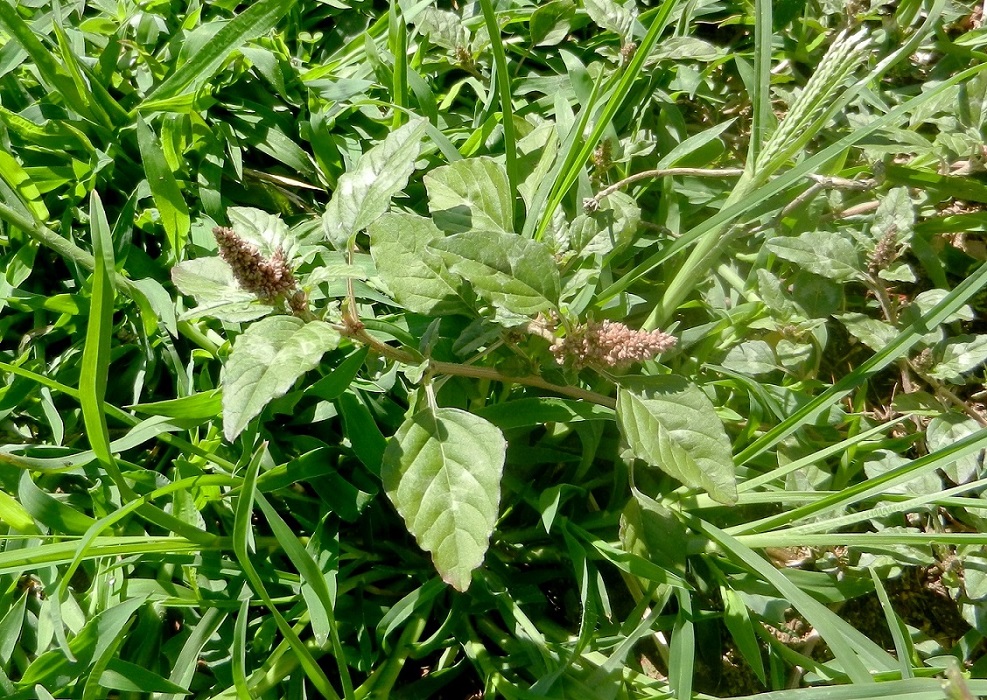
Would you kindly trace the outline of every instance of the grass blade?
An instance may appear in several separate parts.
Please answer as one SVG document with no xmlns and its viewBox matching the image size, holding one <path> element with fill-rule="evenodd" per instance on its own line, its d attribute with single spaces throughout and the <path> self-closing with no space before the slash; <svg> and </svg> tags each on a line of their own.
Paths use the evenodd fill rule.
<svg viewBox="0 0 987 700">
<path fill-rule="evenodd" d="M 216 33 L 215 37 L 208 42 L 174 73 L 148 95 L 148 99 L 138 108 L 145 113 L 156 109 L 156 104 L 183 94 L 191 87 L 195 88 L 211 78 L 221 67 L 230 54 L 248 41 L 261 36 L 272 29 L 282 17 L 290 11 L 297 0 L 258 0 Z"/>
<path fill-rule="evenodd" d="M 161 219 L 174 260 L 180 260 L 191 225 L 189 210 L 175 176 L 167 162 L 160 142 L 155 134 L 142 118 L 138 117 L 137 124 L 138 142 L 147 180 Z"/>
<path fill-rule="evenodd" d="M 124 500 L 133 500 L 137 496 L 125 482 L 111 451 L 109 435 L 105 414 L 104 401 L 109 365 L 115 294 L 113 279 L 114 267 L 113 250 L 110 229 L 98 194 L 93 192 L 90 202 L 90 219 L 95 261 L 89 319 L 86 335 L 80 378 L 79 397 L 88 439 L 91 447 L 101 465 L 119 489 Z"/>
<path fill-rule="evenodd" d="M 730 557 L 740 561 L 777 589 L 782 596 L 789 601 L 824 638 L 843 670 L 854 683 L 872 683 L 871 671 L 889 671 L 897 668 L 897 662 L 875 643 L 801 589 L 751 549 L 715 526 L 696 518 L 690 518 L 695 528 L 719 544 Z"/>
<path fill-rule="evenodd" d="M 491 0 L 479 0 L 491 43 L 491 49 L 494 59 L 495 77 L 500 97 L 507 174 L 510 185 L 510 198 L 512 203 L 516 203 L 520 178 L 517 166 L 517 153 L 510 74 L 508 72 L 501 32 Z"/>
<path fill-rule="evenodd" d="M 332 700 L 338 700 L 339 696 L 305 644 L 300 639 L 290 624 L 286 621 L 269 595 L 263 582 L 252 563 L 251 545 L 253 540 L 251 518 L 257 491 L 257 478 L 261 462 L 266 451 L 266 446 L 262 446 L 255 454 L 248 467 L 236 506 L 233 536 L 233 550 L 251 588 L 267 607 L 275 621 L 277 626 L 296 654 L 308 678 L 323 696 Z"/>
</svg>

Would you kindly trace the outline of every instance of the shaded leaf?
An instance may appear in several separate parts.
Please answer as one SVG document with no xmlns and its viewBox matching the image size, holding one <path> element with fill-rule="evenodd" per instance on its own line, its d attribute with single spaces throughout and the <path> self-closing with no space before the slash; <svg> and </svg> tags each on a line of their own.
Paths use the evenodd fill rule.
<svg viewBox="0 0 987 700">
<path fill-rule="evenodd" d="M 584 0 L 584 8 L 594 23 L 602 28 L 613 32 L 624 38 L 629 40 L 631 36 L 631 29 L 637 17 L 636 4 L 634 0 L 628 0 L 622 4 L 612 0 Z"/>
<path fill-rule="evenodd" d="M 808 231 L 795 238 L 781 236 L 770 239 L 764 245 L 781 258 L 797 264 L 808 271 L 837 282 L 845 282 L 858 277 L 862 269 L 860 257 L 852 242 L 838 233 L 825 231 Z"/>
<path fill-rule="evenodd" d="M 575 3 L 571 0 L 554 0 L 537 7 L 529 19 L 529 30 L 532 43 L 537 46 L 554 46 L 563 41 L 571 28 L 571 21 L 575 13 Z"/>
<path fill-rule="evenodd" d="M 932 377 L 958 382 L 962 381 L 962 375 L 975 369 L 987 359 L 987 334 L 972 336 L 968 335 L 950 339 L 944 346 L 941 360 L 929 373 Z"/>
<path fill-rule="evenodd" d="M 429 244 L 442 238 L 443 234 L 431 220 L 412 214 L 394 212 L 385 214 L 370 226 L 371 252 L 379 274 L 396 300 L 409 311 L 429 315 L 469 313 L 469 306 L 462 296 L 460 279 L 449 271 L 440 255 L 428 249 Z"/>
<path fill-rule="evenodd" d="M 509 232 L 513 230 L 513 216 L 509 182 L 506 170 L 489 156 L 460 160 L 445 166 L 437 167 L 424 177 L 429 199 L 429 208 L 435 225 L 449 233 L 458 233 L 475 229 L 488 229 Z"/>
<path fill-rule="evenodd" d="M 173 267 L 171 273 L 172 281 L 181 292 L 196 299 L 198 306 L 184 313 L 180 319 L 186 320 L 203 316 L 210 316 L 229 322 L 242 322 L 254 320 L 272 312 L 274 307 L 259 302 L 255 295 L 241 288 L 235 278 L 231 267 L 217 256 L 184 261 Z"/>
<path fill-rule="evenodd" d="M 635 490 L 633 496 L 628 502 L 621 514 L 619 536 L 626 550 L 637 554 L 665 568 L 672 570 L 681 575 L 686 574 L 687 534 L 686 529 L 670 510 L 656 501 Z"/>
</svg>

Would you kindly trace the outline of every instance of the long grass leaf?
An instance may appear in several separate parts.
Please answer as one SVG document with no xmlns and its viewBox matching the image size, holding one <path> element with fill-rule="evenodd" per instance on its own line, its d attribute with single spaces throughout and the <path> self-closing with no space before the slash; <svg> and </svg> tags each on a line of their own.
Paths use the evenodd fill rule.
<svg viewBox="0 0 987 700">
<path fill-rule="evenodd" d="M 239 610 L 235 620 L 231 652 L 231 669 L 235 688 L 239 697 L 244 698 L 255 697 L 248 684 L 245 670 L 246 662 L 246 652 L 247 626 L 249 619 L 249 610 L 250 598 L 248 594 L 241 602 Z"/>
<path fill-rule="evenodd" d="M 296 654 L 308 678 L 323 696 L 332 700 L 338 700 L 339 696 L 305 644 L 300 639 L 292 627 L 285 619 L 271 598 L 251 560 L 252 527 L 251 518 L 257 491 L 257 478 L 261 462 L 267 448 L 263 445 L 255 454 L 248 467 L 235 510 L 233 537 L 233 549 L 239 563 L 252 589 L 268 609 L 277 626 Z"/>
<path fill-rule="evenodd" d="M 29 55 L 38 71 L 41 79 L 50 90 L 61 95 L 67 105 L 78 114 L 87 117 L 91 116 L 85 100 L 77 91 L 74 82 L 65 69 L 54 57 L 51 51 L 47 49 L 31 28 L 17 13 L 17 3 L 3 2 L 0 5 L 0 25 L 13 39 L 19 43 Z"/>
<path fill-rule="evenodd" d="M 409 69 L 408 62 L 408 27 L 403 17 L 399 6 L 396 0 L 390 0 L 388 16 L 389 40 L 391 52 L 394 59 L 391 92 L 391 98 L 397 108 L 394 112 L 391 130 L 398 129 L 407 119 L 404 109 L 410 104 L 408 78 Z"/>
<path fill-rule="evenodd" d="M 645 63 L 659 37 L 669 22 L 672 11 L 677 4 L 677 0 L 663 0 L 659 10 L 655 13 L 648 31 L 625 70 L 621 75 L 616 88 L 603 107 L 590 134 L 583 143 L 577 154 L 555 181 L 545 209 L 540 214 L 537 228 L 534 233 L 535 239 L 540 239 L 547 229 L 555 210 L 560 206 L 565 194 L 573 184 L 615 115 L 623 105 L 634 84 L 643 71 Z"/>
<path fill-rule="evenodd" d="M 272 532 L 281 544 L 289 558 L 298 570 L 303 579 L 311 586 L 322 608 L 322 613 L 328 621 L 331 639 L 342 684 L 344 697 L 352 697 L 353 688 L 334 612 L 334 599 L 324 575 L 315 561 L 281 517 L 259 491 L 256 495 L 257 502 L 271 526 Z"/>
<path fill-rule="evenodd" d="M 141 106 L 141 112 L 146 112 L 155 108 L 155 103 L 164 101 L 182 94 L 190 87 L 195 88 L 211 78 L 222 66 L 227 57 L 246 42 L 259 37 L 274 28 L 280 19 L 292 9 L 297 0 L 258 0 L 218 31 L 211 41 L 207 42 L 169 77 L 148 95 L 146 103 Z"/>
<path fill-rule="evenodd" d="M 893 642 L 900 666 L 901 674 L 903 679 L 912 678 L 914 675 L 910 661 L 914 650 L 913 646 L 903 624 L 895 612 L 882 581 L 875 569 L 871 565 L 868 569 L 875 587 L 875 591 L 880 602 Z"/>
<path fill-rule="evenodd" d="M 842 490 L 820 498 L 814 502 L 743 526 L 745 533 L 761 532 L 808 517 L 817 517 L 821 514 L 833 510 L 840 511 L 864 499 L 871 498 L 917 477 L 948 465 L 961 457 L 977 452 L 987 447 L 987 429 L 982 429 L 937 451 L 911 461 L 875 477 L 847 487 Z M 804 532 L 839 527 L 861 521 L 857 514 L 852 514 L 823 524 L 812 523 L 793 531 Z M 886 515 L 905 510 L 912 502 L 916 507 L 937 499 L 938 493 L 919 497 L 898 507 L 890 506 L 874 509 Z"/>
<path fill-rule="evenodd" d="M 95 262 L 89 317 L 82 360 L 79 395 L 86 432 L 91 447 L 100 463 L 127 501 L 137 497 L 124 480 L 112 454 L 104 406 L 104 400 L 109 367 L 115 293 L 112 274 L 114 270 L 113 249 L 109 226 L 98 194 L 93 192 L 90 202 L 90 220 Z"/>
<path fill-rule="evenodd" d="M 495 78 L 499 94 L 506 161 L 506 169 L 510 186 L 510 198 L 512 205 L 516 203 L 520 178 L 517 165 L 517 151 L 513 109 L 513 100 L 510 75 L 508 71 L 501 31 L 491 0 L 479 0 L 491 44 L 491 49 L 494 60 Z"/>
<path fill-rule="evenodd" d="M 773 41 L 772 12 L 772 0 L 755 0 L 754 41 L 754 70 L 755 82 L 752 96 L 752 121 L 750 142 L 747 157 L 747 168 L 753 168 L 756 163 L 773 117 L 770 90 L 772 45 Z"/>
<path fill-rule="evenodd" d="M 175 176 L 167 162 L 162 146 L 156 135 L 142 118 L 138 117 L 137 122 L 138 143 L 148 183 L 150 187 L 152 196 L 159 212 L 173 258 L 177 261 L 181 259 L 191 224 L 190 213 Z"/>
<path fill-rule="evenodd" d="M 784 599 L 788 600 L 824 638 L 843 670 L 854 683 L 873 683 L 871 672 L 888 671 L 897 668 L 897 662 L 875 643 L 790 581 L 787 577 L 748 547 L 718 528 L 698 518 L 690 518 L 695 528 L 717 542 L 729 556 L 741 562 L 777 589 Z"/>
</svg>

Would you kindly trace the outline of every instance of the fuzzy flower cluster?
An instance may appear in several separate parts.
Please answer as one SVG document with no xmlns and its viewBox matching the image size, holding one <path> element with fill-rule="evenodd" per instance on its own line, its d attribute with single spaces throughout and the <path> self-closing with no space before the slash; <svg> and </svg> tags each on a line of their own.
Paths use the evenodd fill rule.
<svg viewBox="0 0 987 700">
<path fill-rule="evenodd" d="M 576 369 L 591 365 L 615 368 L 625 368 L 635 363 L 650 359 L 673 347 L 676 342 L 675 337 L 659 330 L 649 331 L 633 330 L 621 323 L 605 320 L 601 322 L 591 322 L 563 338 L 556 340 L 550 349 L 560 364 L 569 361 Z"/>
<path fill-rule="evenodd" d="M 900 254 L 897 241 L 896 231 L 896 227 L 891 226 L 887 232 L 881 237 L 868 259 L 868 268 L 871 273 L 875 274 L 887 268 Z"/>
<path fill-rule="evenodd" d="M 257 295 L 260 299 L 269 300 L 293 292 L 297 285 L 296 281 L 283 249 L 279 248 L 270 259 L 263 256 L 256 246 L 241 238 L 233 229 L 226 227 L 214 227 L 213 232 L 218 244 L 221 258 L 230 265 L 238 282 L 243 289 Z"/>
</svg>

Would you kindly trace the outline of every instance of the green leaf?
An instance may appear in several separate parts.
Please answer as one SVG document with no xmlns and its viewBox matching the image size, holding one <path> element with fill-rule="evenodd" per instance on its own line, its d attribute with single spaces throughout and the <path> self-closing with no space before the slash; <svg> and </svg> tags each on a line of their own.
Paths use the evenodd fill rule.
<svg viewBox="0 0 987 700">
<path fill-rule="evenodd" d="M 5 492 L 0 489 L 0 522 L 7 526 L 13 530 L 25 533 L 34 532 L 36 530 L 34 521 L 29 512 L 17 501 Z"/>
<path fill-rule="evenodd" d="M 104 401 L 109 371 L 115 295 L 114 281 L 115 271 L 111 233 L 98 193 L 93 192 L 90 201 L 90 220 L 94 254 L 94 268 L 90 312 L 82 358 L 82 368 L 79 380 L 79 394 L 87 436 L 95 456 L 125 497 L 133 496 L 132 490 L 125 483 L 113 456 L 105 414 Z"/>
<path fill-rule="evenodd" d="M 464 591 L 469 587 L 473 571 L 482 563 L 497 518 L 500 499 L 500 485 L 506 453 L 506 442 L 498 429 L 480 417 L 455 408 L 426 409 L 406 420 L 388 444 L 381 475 L 385 491 L 422 549 L 431 553 L 434 565 L 443 579 L 457 590 Z"/>
<path fill-rule="evenodd" d="M 897 330 L 891 325 L 863 314 L 854 312 L 836 316 L 846 327 L 850 334 L 874 351 L 879 351 L 895 338 Z"/>
<path fill-rule="evenodd" d="M 25 470 L 21 474 L 18 491 L 18 495 L 25 514 L 30 520 L 31 516 L 53 533 L 79 535 L 85 534 L 95 521 L 90 516 L 51 496 L 38 487 L 31 478 L 29 472 Z"/>
<path fill-rule="evenodd" d="M 18 193 L 22 201 L 36 220 L 43 222 L 48 220 L 49 214 L 37 186 L 13 156 L 4 151 L 0 151 L 0 177 L 10 188 Z"/>
<path fill-rule="evenodd" d="M 710 400 L 699 388 L 680 377 L 664 376 L 626 382 L 618 388 L 617 405 L 618 424 L 634 456 L 662 470 L 690 487 L 705 489 L 713 499 L 726 504 L 735 503 L 737 499 L 736 480 L 730 442 Z"/>
<path fill-rule="evenodd" d="M 167 100 L 183 93 L 191 86 L 196 89 L 220 70 L 229 54 L 250 40 L 262 36 L 271 30 L 283 16 L 289 12 L 295 4 L 295 0 L 257 0 L 246 10 L 222 27 L 210 41 L 206 42 L 167 79 L 148 96 L 148 103 L 142 105 L 142 110 L 146 111 L 155 107 L 154 103 Z"/>
<path fill-rule="evenodd" d="M 661 60 L 668 59 L 677 61 L 686 60 L 713 61 L 719 58 L 721 52 L 717 47 L 705 40 L 690 36 L 669 37 L 657 45 L 649 58 L 653 60 Z"/>
<path fill-rule="evenodd" d="M 379 274 L 396 300 L 410 312 L 426 315 L 469 314 L 471 309 L 462 296 L 462 281 L 449 271 L 440 255 L 427 249 L 430 243 L 440 240 L 444 236 L 431 220 L 413 214 L 392 212 L 384 214 L 370 226 L 371 252 Z"/>
<path fill-rule="evenodd" d="M 440 253 L 452 271 L 462 276 L 472 284 L 477 294 L 494 305 L 516 314 L 533 315 L 553 308 L 557 305 L 560 293 L 559 271 L 552 253 L 544 244 L 517 235 L 493 231 L 476 230 L 451 236 L 431 244 L 429 248 Z"/>
<path fill-rule="evenodd" d="M 223 390 L 223 424 L 225 437 L 231 441 L 239 435 L 250 420 L 257 416 L 271 400 L 285 394 L 298 377 L 317 366 L 323 354 L 337 346 L 340 335 L 328 324 L 321 321 L 306 322 L 291 316 L 274 316 L 255 323 L 242 335 L 236 339 L 233 350 L 225 367 L 221 382 Z"/>
<path fill-rule="evenodd" d="M 138 144 L 147 180 L 171 249 L 176 259 L 180 257 L 190 230 L 191 221 L 189 211 L 175 176 L 165 158 L 160 141 L 145 121 L 138 116 L 137 123 Z"/>
<path fill-rule="evenodd" d="M 476 411 L 477 414 L 504 430 L 515 428 L 539 425 L 546 423 L 570 423 L 583 421 L 614 420 L 615 415 L 613 409 L 584 401 L 570 400 L 552 397 L 533 397 L 490 404 Z"/>
<path fill-rule="evenodd" d="M 207 419 L 220 415 L 222 403 L 220 390 L 209 390 L 178 398 L 133 405 L 128 407 L 136 412 L 151 415 L 190 419 Z"/>
<path fill-rule="evenodd" d="M 69 644 L 72 653 L 76 658 L 71 660 L 59 650 L 48 651 L 35 659 L 25 671 L 20 683 L 27 686 L 49 683 L 56 687 L 60 687 L 80 676 L 94 659 L 98 659 L 108 646 L 114 643 L 133 613 L 145 603 L 145 597 L 126 600 L 105 610 L 89 620 L 85 625 L 73 638 Z"/>
<path fill-rule="evenodd" d="M 301 543 L 296 535 L 260 492 L 256 494 L 257 502 L 271 526 L 272 532 L 302 577 L 313 595 L 305 596 L 313 623 L 313 629 L 318 644 L 323 645 L 327 638 L 331 635 L 344 690 L 344 697 L 351 697 L 353 692 L 352 686 L 338 634 L 338 629 L 334 614 L 335 594 L 322 570 L 310 553 Z"/>
<path fill-rule="evenodd" d="M 797 264 L 807 271 L 838 282 L 846 282 L 854 279 L 860 275 L 862 268 L 859 254 L 851 241 L 838 233 L 825 231 L 808 231 L 795 238 L 780 236 L 765 241 L 765 247 L 781 258 Z"/>
<path fill-rule="evenodd" d="M 189 695 L 189 691 L 138 664 L 131 663 L 120 659 L 111 659 L 99 679 L 99 684 L 102 688 L 125 691 L 150 693 L 155 692 L 177 693 L 183 695 Z"/>
<path fill-rule="evenodd" d="M 764 340 L 751 340 L 740 343 L 732 348 L 722 362 L 722 366 L 733 371 L 751 376 L 755 376 L 770 373 L 778 369 L 778 364 L 771 346 Z"/>
<path fill-rule="evenodd" d="M 629 500 L 621 515 L 619 536 L 626 551 L 637 554 L 663 567 L 682 575 L 686 574 L 687 530 L 669 509 L 656 501 L 635 490 L 633 497 Z"/>
<path fill-rule="evenodd" d="M 421 33 L 427 36 L 430 41 L 435 44 L 451 50 L 467 46 L 469 37 L 460 17 L 456 13 L 429 7 L 422 11 L 415 20 L 415 24 Z"/>
<path fill-rule="evenodd" d="M 571 29 L 571 21 L 575 13 L 575 3 L 571 0 L 554 0 L 536 7 L 529 20 L 529 30 L 532 43 L 537 46 L 554 46 L 563 41 Z"/>
<path fill-rule="evenodd" d="M 389 134 L 383 141 L 362 155 L 353 169 L 340 177 L 335 190 L 323 217 L 324 237 L 339 250 L 347 250 L 349 238 L 367 227 L 388 209 L 392 196 L 404 188 L 412 172 L 421 147 L 421 140 L 428 125 L 425 120 L 415 119 Z"/>
<path fill-rule="evenodd" d="M 489 229 L 509 232 L 513 230 L 513 217 L 509 183 L 506 170 L 489 156 L 460 160 L 433 170 L 424 177 L 429 200 L 429 209 L 436 225 L 448 233 L 457 233 L 477 229 Z"/>
<path fill-rule="evenodd" d="M 229 265 L 218 257 L 205 257 L 181 262 L 172 268 L 171 275 L 173 283 L 184 294 L 194 297 L 198 303 L 196 307 L 185 312 L 180 318 L 186 320 L 207 316 L 233 323 L 250 321 L 265 316 L 273 311 L 273 307 L 258 301 L 256 295 L 241 289 Z"/>
<path fill-rule="evenodd" d="M 627 0 L 623 5 L 613 0 L 584 0 L 584 8 L 594 23 L 602 28 L 614 32 L 627 41 L 631 39 L 631 29 L 637 17 L 636 4 L 634 0 Z"/>
<path fill-rule="evenodd" d="M 287 226 L 279 215 L 270 213 L 259 209 L 247 207 L 229 207 L 226 211 L 232 226 L 240 238 L 256 246 L 261 254 L 270 259 L 279 249 L 283 250 L 289 260 L 293 258 L 297 242 Z"/>
<path fill-rule="evenodd" d="M 765 674 L 761 652 L 747 607 L 740 595 L 732 589 L 721 585 L 720 590 L 724 608 L 724 622 L 740 652 L 762 684 L 766 684 Z"/>
<path fill-rule="evenodd" d="M 641 212 L 633 198 L 623 192 L 616 192 L 604 198 L 599 209 L 591 213 L 578 215 L 571 224 L 570 235 L 572 248 L 584 255 L 606 255 L 632 242 L 640 224 Z"/>
<path fill-rule="evenodd" d="M 933 453 L 945 448 L 954 443 L 978 431 L 981 427 L 973 419 L 965 415 L 957 413 L 947 413 L 935 417 L 930 420 L 926 430 L 926 439 L 928 450 Z M 973 453 L 965 455 L 942 467 L 945 474 L 956 484 L 962 484 L 967 483 L 975 478 L 980 468 L 981 453 Z"/>
<path fill-rule="evenodd" d="M 932 376 L 937 378 L 961 383 L 963 374 L 971 371 L 987 360 L 987 334 L 973 336 L 967 335 L 951 339 L 945 344 L 941 361 L 928 373 Z"/>
<path fill-rule="evenodd" d="M 897 187 L 888 191 L 879 204 L 870 233 L 876 244 L 886 235 L 894 235 L 894 240 L 899 243 L 910 240 L 915 221 L 914 208 L 906 187 Z"/>
</svg>

